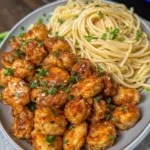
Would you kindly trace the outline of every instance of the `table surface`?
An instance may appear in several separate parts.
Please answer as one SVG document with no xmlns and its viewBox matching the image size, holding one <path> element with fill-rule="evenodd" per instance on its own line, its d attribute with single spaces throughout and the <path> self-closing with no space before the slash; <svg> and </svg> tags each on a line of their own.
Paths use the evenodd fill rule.
<svg viewBox="0 0 150 150">
<path fill-rule="evenodd" d="M 22 18 L 28 14 L 32 11 L 39 7 L 43 5 L 47 2 L 54 1 L 52 0 L 0 0 L 0 17 L 0 32 L 8 31 Z M 0 131 L 0 150 L 16 150 L 13 147 L 7 140 Z M 143 142 L 139 144 L 139 146 L 134 150 L 150 150 L 150 133 Z M 147 23 L 150 27 L 150 22 L 147 21 Z"/>
</svg>

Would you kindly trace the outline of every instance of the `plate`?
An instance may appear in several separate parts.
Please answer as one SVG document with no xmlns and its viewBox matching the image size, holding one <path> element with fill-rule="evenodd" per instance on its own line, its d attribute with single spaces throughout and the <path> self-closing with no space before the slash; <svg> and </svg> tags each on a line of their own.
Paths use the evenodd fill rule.
<svg viewBox="0 0 150 150">
<path fill-rule="evenodd" d="M 139 109 L 141 113 L 141 118 L 140 120 L 134 127 L 127 131 L 119 131 L 119 137 L 116 144 L 112 147 L 108 149 L 110 150 L 123 150 L 121 149 L 127 150 L 131 150 L 133 149 L 147 136 L 150 131 L 150 103 L 150 93 L 147 92 L 143 90 L 141 93 L 141 102 L 138 106 Z M 10 37 L 14 35 L 18 35 L 21 31 L 21 26 L 24 26 L 26 30 L 30 25 L 36 22 L 41 16 L 46 23 L 47 17 L 42 16 L 44 15 L 42 14 L 49 14 L 53 12 L 56 7 L 61 5 L 65 5 L 67 1 L 66 0 L 62 0 L 52 3 L 50 3 L 38 9 L 31 13 L 14 26 L 2 43 L 0 49 L 1 49 L 0 54 L 0 56 L 3 51 L 7 51 L 11 50 L 8 44 L 8 40 Z M 13 119 L 11 115 L 11 109 L 9 106 L 5 105 L 1 102 L 0 103 L 0 129 L 4 135 L 5 135 L 8 140 L 16 149 L 20 150 L 24 149 L 27 150 L 33 150 L 32 146 L 25 141 L 16 139 L 13 135 L 12 129 Z M 141 25 L 143 29 L 148 35 L 148 36 L 150 40 L 150 30 L 144 21 L 141 18 Z"/>
</svg>

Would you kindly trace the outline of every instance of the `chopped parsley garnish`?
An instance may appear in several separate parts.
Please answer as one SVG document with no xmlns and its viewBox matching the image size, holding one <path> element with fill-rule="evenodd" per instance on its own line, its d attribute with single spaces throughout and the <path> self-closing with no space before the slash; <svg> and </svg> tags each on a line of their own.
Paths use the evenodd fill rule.
<svg viewBox="0 0 150 150">
<path fill-rule="evenodd" d="M 120 29 L 116 28 L 114 30 L 110 32 L 110 39 L 113 40 L 116 38 L 119 32 L 119 30 Z"/>
<path fill-rule="evenodd" d="M 41 18 L 39 18 L 38 21 L 39 23 L 43 23 L 43 19 Z"/>
<path fill-rule="evenodd" d="M 26 106 L 30 109 L 31 113 L 32 111 L 33 113 L 36 108 L 36 103 L 32 102 L 31 102 Z"/>
<path fill-rule="evenodd" d="M 142 36 L 142 32 L 139 30 L 137 30 L 136 35 L 136 40 L 138 41 Z"/>
<path fill-rule="evenodd" d="M 128 29 L 130 27 L 127 26 L 123 29 Z"/>
<path fill-rule="evenodd" d="M 104 15 L 103 14 L 100 10 L 98 13 L 98 14 L 100 18 L 103 18 Z"/>
<path fill-rule="evenodd" d="M 61 24 L 65 23 L 63 22 L 65 21 L 60 18 L 58 18 L 58 22 Z"/>
<path fill-rule="evenodd" d="M 103 33 L 102 37 L 101 38 L 102 40 L 106 40 L 107 34 L 108 33 Z"/>
<path fill-rule="evenodd" d="M 75 45 L 76 46 L 80 45 L 79 44 L 76 40 Z"/>
<path fill-rule="evenodd" d="M 19 34 L 20 37 L 24 37 L 25 33 L 26 32 L 23 32 Z"/>
<path fill-rule="evenodd" d="M 148 92 L 150 92 L 150 88 L 146 88 L 144 89 Z"/>
<path fill-rule="evenodd" d="M 97 67 L 96 70 L 98 73 L 98 74 L 100 78 L 103 74 L 105 72 L 99 67 Z"/>
<path fill-rule="evenodd" d="M 94 98 L 94 102 L 99 102 L 100 101 L 100 97 L 98 96 Z"/>
<path fill-rule="evenodd" d="M 88 35 L 84 35 L 84 36 L 88 42 L 92 42 L 90 41 L 95 39 L 96 40 L 99 38 L 91 34 Z"/>
<path fill-rule="evenodd" d="M 48 90 L 48 94 L 55 95 L 57 91 L 56 87 L 55 89 L 55 84 L 52 84 L 51 88 Z"/>
<path fill-rule="evenodd" d="M 21 26 L 21 30 L 25 30 L 25 27 L 23 26 Z"/>
<path fill-rule="evenodd" d="M 47 20 L 48 21 L 51 19 L 52 15 L 48 15 Z"/>
<path fill-rule="evenodd" d="M 110 141 L 113 141 L 114 140 L 114 136 L 112 135 L 109 136 Z"/>
<path fill-rule="evenodd" d="M 53 107 L 50 106 L 50 109 L 53 114 L 55 117 L 59 115 L 58 114 Z"/>
<path fill-rule="evenodd" d="M 34 81 L 30 82 L 29 87 L 32 88 L 37 88 L 38 86 L 38 80 L 32 80 Z"/>
<path fill-rule="evenodd" d="M 75 14 L 74 19 L 76 19 L 80 16 L 78 15 L 76 15 Z"/>
<path fill-rule="evenodd" d="M 64 91 L 67 93 L 71 92 L 70 91 L 70 88 L 68 88 Z"/>
<path fill-rule="evenodd" d="M 114 118 L 110 119 L 114 122 L 116 122 L 116 118 Z"/>
<path fill-rule="evenodd" d="M 39 68 L 36 70 L 38 73 L 36 73 L 36 75 L 38 78 L 42 78 L 48 75 L 49 73 L 47 69 L 43 69 Z"/>
<path fill-rule="evenodd" d="M 126 109 L 123 105 L 121 109 L 124 113 L 126 110 Z"/>
<path fill-rule="evenodd" d="M 28 66 L 27 68 L 28 70 L 32 70 L 33 68 L 33 66 Z"/>
<path fill-rule="evenodd" d="M 71 130 L 75 127 L 72 125 L 71 125 L 67 128 L 70 130 Z"/>
<path fill-rule="evenodd" d="M 41 27 L 40 24 L 37 24 L 37 29 L 39 29 Z"/>
<path fill-rule="evenodd" d="M 109 32 L 110 31 L 108 27 L 106 27 L 106 32 Z"/>
<path fill-rule="evenodd" d="M 10 75 L 14 72 L 13 71 L 11 68 L 5 68 L 4 70 L 4 74 L 5 76 Z"/>
<path fill-rule="evenodd" d="M 2 100 L 2 93 L 0 93 L 0 100 Z"/>
<path fill-rule="evenodd" d="M 3 89 L 4 88 L 1 84 L 0 87 L 0 89 Z"/>
<path fill-rule="evenodd" d="M 71 100 L 75 97 L 73 95 L 69 95 L 68 98 L 68 100 Z"/>
<path fill-rule="evenodd" d="M 56 138 L 56 136 L 47 136 L 46 138 L 46 142 L 47 142 L 52 145 L 53 145 L 53 143 Z"/>
<path fill-rule="evenodd" d="M 109 98 L 105 101 L 109 104 L 111 103 L 111 98 Z"/>
<path fill-rule="evenodd" d="M 77 80 L 79 80 L 76 72 L 72 72 L 71 75 L 70 80 L 69 78 L 69 83 L 75 83 L 79 81 Z"/>
<path fill-rule="evenodd" d="M 110 114 L 108 113 L 107 114 L 106 112 L 105 117 L 107 121 L 110 117 Z"/>
<path fill-rule="evenodd" d="M 15 36 L 12 36 L 9 40 L 9 42 L 12 42 L 14 40 Z"/>
<path fill-rule="evenodd" d="M 63 144 L 65 144 L 69 142 L 69 140 L 65 140 L 64 142 L 63 140 Z"/>
<path fill-rule="evenodd" d="M 16 50 L 14 54 L 15 57 L 19 57 L 21 55 L 21 51 L 20 50 Z"/>
<path fill-rule="evenodd" d="M 19 93 L 17 92 L 15 92 L 14 95 L 15 97 L 19 97 Z"/>
<path fill-rule="evenodd" d="M 31 101 L 35 103 L 36 101 L 36 99 L 31 99 Z"/>
<path fill-rule="evenodd" d="M 59 32 L 55 32 L 55 37 L 58 37 L 64 39 L 64 36 L 59 36 Z"/>
<path fill-rule="evenodd" d="M 38 42 L 38 47 L 40 47 L 44 45 L 44 43 L 42 42 Z"/>
<path fill-rule="evenodd" d="M 124 37 L 120 37 L 119 40 L 120 41 L 122 42 L 126 39 Z"/>
<path fill-rule="evenodd" d="M 42 93 L 47 94 L 48 92 L 48 90 L 46 89 L 44 89 L 43 88 Z"/>
<path fill-rule="evenodd" d="M 59 58 L 59 55 L 60 51 L 58 51 L 54 54 L 56 58 Z"/>
<path fill-rule="evenodd" d="M 42 86 L 47 86 L 48 82 L 47 80 L 45 81 L 41 81 L 40 84 Z"/>
<path fill-rule="evenodd" d="M 60 84 L 60 89 L 64 89 L 66 84 L 63 82 L 61 83 Z"/>
<path fill-rule="evenodd" d="M 79 59 L 77 59 L 77 62 L 80 63 L 82 61 Z"/>
<path fill-rule="evenodd" d="M 109 104 L 107 106 L 112 112 L 115 108 L 115 105 Z"/>
<path fill-rule="evenodd" d="M 14 60 L 12 57 L 9 57 L 9 61 L 11 64 Z"/>
</svg>

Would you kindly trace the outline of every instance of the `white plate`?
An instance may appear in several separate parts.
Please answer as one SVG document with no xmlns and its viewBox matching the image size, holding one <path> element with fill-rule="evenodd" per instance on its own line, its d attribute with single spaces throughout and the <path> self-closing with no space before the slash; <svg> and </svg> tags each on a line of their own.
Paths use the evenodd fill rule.
<svg viewBox="0 0 150 150">
<path fill-rule="evenodd" d="M 148 134 L 150 131 L 150 93 L 143 91 L 141 94 L 141 102 L 138 106 L 140 110 L 141 114 L 141 119 L 136 125 L 136 126 L 127 131 L 119 132 L 119 137 L 116 144 L 112 147 L 108 149 L 111 150 L 123 150 L 121 149 L 127 150 L 131 150 L 137 146 Z M 62 0 L 64 1 L 60 1 L 52 3 L 51 3 L 40 8 L 30 14 L 24 18 L 11 30 L 9 34 L 5 39 L 2 44 L 0 54 L 4 51 L 9 51 L 10 49 L 9 45 L 8 44 L 8 40 L 11 36 L 16 35 L 18 35 L 21 31 L 20 27 L 23 26 L 26 28 L 31 24 L 36 23 L 39 17 L 45 18 L 43 16 L 44 13 L 47 14 L 54 11 L 54 10 L 57 6 L 66 4 L 66 0 Z M 33 149 L 30 144 L 29 144 L 23 140 L 19 140 L 17 139 L 13 136 L 12 127 L 13 119 L 11 115 L 11 111 L 10 107 L 5 105 L 0 102 L 0 128 L 2 132 L 13 146 L 17 149 L 22 149 L 31 150 Z M 150 30 L 144 21 L 141 20 L 141 24 L 144 31 L 145 31 L 148 35 L 150 39 Z"/>
</svg>

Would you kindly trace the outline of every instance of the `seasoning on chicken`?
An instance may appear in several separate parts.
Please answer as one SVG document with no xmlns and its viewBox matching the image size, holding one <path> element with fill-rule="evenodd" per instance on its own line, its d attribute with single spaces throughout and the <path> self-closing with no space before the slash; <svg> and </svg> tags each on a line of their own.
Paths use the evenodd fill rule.
<svg viewBox="0 0 150 150">
<path fill-rule="evenodd" d="M 27 105 L 30 101 L 30 95 L 29 97 L 30 89 L 26 83 L 21 79 L 19 78 L 13 78 L 15 77 L 11 78 L 11 79 L 8 84 L 8 87 L 7 87 L 2 91 L 3 103 L 9 105 L 11 105 L 13 109 L 14 108 L 19 107 L 19 106 L 23 106 Z"/>
<path fill-rule="evenodd" d="M 140 113 L 138 107 L 137 109 L 136 105 L 129 103 L 125 103 L 121 106 L 115 107 L 117 108 L 113 111 L 115 112 L 112 112 L 112 119 L 111 119 L 114 125 L 118 128 L 122 130 L 126 130 L 132 127 L 136 124 L 140 117 Z"/>
<path fill-rule="evenodd" d="M 124 103 L 128 103 L 137 104 L 139 103 L 140 95 L 137 89 L 133 89 L 121 86 L 118 86 L 117 91 L 117 92 L 112 98 L 114 104 L 117 105 L 122 105 Z"/>
<path fill-rule="evenodd" d="M 39 108 L 35 110 L 34 124 L 34 128 L 37 130 L 39 130 L 42 134 L 47 135 L 63 135 L 66 129 L 67 123 L 67 122 L 64 115 L 62 111 L 53 107 L 41 107 L 43 108 Z"/>
<path fill-rule="evenodd" d="M 31 142 L 32 140 L 32 145 L 35 150 L 62 150 L 63 144 L 62 137 L 60 136 L 55 136 L 42 134 L 42 133 L 35 129 L 34 129 L 31 134 L 32 139 Z"/>
<path fill-rule="evenodd" d="M 67 103 L 64 110 L 66 118 L 73 124 L 79 124 L 86 120 L 90 114 L 91 112 L 91 105 L 89 105 L 86 101 L 86 99 L 84 99 L 76 98 L 72 100 Z"/>
<path fill-rule="evenodd" d="M 26 107 L 21 107 L 23 108 L 16 109 L 16 108 L 12 110 L 12 114 L 14 118 L 14 121 L 12 129 L 13 129 L 14 134 L 17 138 L 24 139 L 30 139 L 31 135 L 31 131 L 33 130 L 33 117 L 34 117 L 32 112 Z"/>
<path fill-rule="evenodd" d="M 87 150 L 97 150 L 106 149 L 114 144 L 115 140 L 117 135 L 115 127 L 110 122 L 106 121 L 104 122 L 100 122 L 95 124 L 91 124 L 89 128 L 89 130 L 86 140 L 86 146 Z"/>
</svg>

